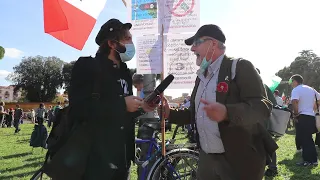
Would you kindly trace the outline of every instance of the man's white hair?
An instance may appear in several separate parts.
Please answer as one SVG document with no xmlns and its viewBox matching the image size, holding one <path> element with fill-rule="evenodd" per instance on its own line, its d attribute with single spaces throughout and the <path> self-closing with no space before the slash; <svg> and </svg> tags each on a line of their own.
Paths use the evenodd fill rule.
<svg viewBox="0 0 320 180">
<path fill-rule="evenodd" d="M 224 45 L 225 44 L 217 40 L 218 44 L 218 48 L 221 50 L 225 50 L 226 48 L 226 46 Z"/>
</svg>

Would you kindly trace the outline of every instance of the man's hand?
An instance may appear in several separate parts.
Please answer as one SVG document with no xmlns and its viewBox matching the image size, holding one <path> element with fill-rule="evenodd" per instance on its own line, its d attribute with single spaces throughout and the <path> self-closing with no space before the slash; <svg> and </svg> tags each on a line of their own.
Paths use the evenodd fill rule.
<svg viewBox="0 0 320 180">
<path fill-rule="evenodd" d="M 144 104 L 143 101 L 143 99 L 139 97 L 133 96 L 127 96 L 126 98 L 125 96 L 125 100 L 128 113 L 129 112 L 134 112 L 138 110 L 138 108 Z"/>
<path fill-rule="evenodd" d="M 227 110 L 225 105 L 219 103 L 213 102 L 215 103 L 210 103 L 207 101 L 203 99 L 200 99 L 201 103 L 205 104 L 204 108 L 203 109 L 206 113 L 209 118 L 214 121 L 219 122 L 220 122 L 226 119 L 227 117 Z"/>
<path fill-rule="evenodd" d="M 155 104 L 151 106 L 145 102 L 143 102 L 142 106 L 141 106 L 145 112 L 150 112 L 154 110 L 154 109 L 159 105 Z"/>
<path fill-rule="evenodd" d="M 168 102 L 168 101 L 164 95 L 163 98 L 163 103 L 164 109 L 163 107 L 164 113 L 165 116 L 163 117 L 166 119 L 169 117 L 170 113 L 170 108 Z M 162 107 L 161 104 L 158 108 L 158 114 L 162 116 L 161 111 Z"/>
</svg>

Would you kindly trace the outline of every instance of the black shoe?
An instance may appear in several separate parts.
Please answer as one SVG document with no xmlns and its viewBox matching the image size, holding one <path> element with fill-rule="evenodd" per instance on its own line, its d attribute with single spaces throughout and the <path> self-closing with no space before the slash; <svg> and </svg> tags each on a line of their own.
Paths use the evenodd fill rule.
<svg viewBox="0 0 320 180">
<path fill-rule="evenodd" d="M 302 166 L 306 167 L 311 166 L 318 166 L 318 162 L 312 162 L 314 163 L 305 161 L 303 162 L 296 163 L 297 166 Z"/>
<path fill-rule="evenodd" d="M 278 172 L 277 169 L 267 169 L 265 173 L 265 176 L 269 177 L 273 177 L 277 176 Z"/>
</svg>

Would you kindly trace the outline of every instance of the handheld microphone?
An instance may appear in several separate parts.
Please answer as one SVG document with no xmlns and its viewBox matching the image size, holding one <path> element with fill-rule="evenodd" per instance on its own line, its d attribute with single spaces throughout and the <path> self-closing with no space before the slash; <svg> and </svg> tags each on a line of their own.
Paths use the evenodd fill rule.
<svg viewBox="0 0 320 180">
<path fill-rule="evenodd" d="M 155 104 L 158 104 L 160 101 L 160 97 L 159 95 L 170 85 L 174 78 L 174 76 L 170 74 L 170 75 L 167 76 L 159 85 L 155 90 L 144 99 L 145 102 L 151 106 Z"/>
</svg>

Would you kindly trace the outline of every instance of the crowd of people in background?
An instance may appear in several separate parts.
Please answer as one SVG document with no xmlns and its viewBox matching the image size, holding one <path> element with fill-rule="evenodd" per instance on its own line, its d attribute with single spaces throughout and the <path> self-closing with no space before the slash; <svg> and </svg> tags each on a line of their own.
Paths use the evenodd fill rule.
<svg viewBox="0 0 320 180">
<path fill-rule="evenodd" d="M 48 123 L 48 127 L 51 127 L 53 122 L 54 122 L 54 119 L 56 112 L 64 107 L 68 106 L 68 100 L 66 99 L 63 106 L 61 102 L 58 102 L 56 106 L 51 106 L 51 105 L 47 108 L 46 108 L 44 103 L 39 103 L 39 108 L 35 109 L 30 109 L 26 111 L 25 112 L 22 108 L 21 109 L 19 104 L 16 104 L 16 109 L 12 108 L 8 109 L 5 108 L 5 102 L 0 102 L 0 128 L 10 128 L 14 127 L 15 129 L 14 133 L 18 133 L 21 129 L 20 130 L 19 125 L 24 123 L 24 120 L 26 120 L 33 124 L 42 124 L 46 121 Z"/>
</svg>

